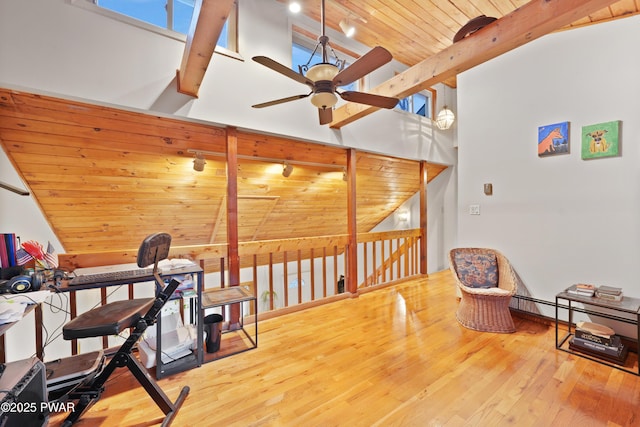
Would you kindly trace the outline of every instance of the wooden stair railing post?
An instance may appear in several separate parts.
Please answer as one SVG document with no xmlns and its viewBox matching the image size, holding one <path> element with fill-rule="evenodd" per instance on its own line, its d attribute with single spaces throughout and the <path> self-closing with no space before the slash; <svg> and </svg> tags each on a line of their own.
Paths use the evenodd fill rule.
<svg viewBox="0 0 640 427">
<path fill-rule="evenodd" d="M 271 251 L 269 254 L 269 306 L 270 310 L 274 310 L 274 289 L 273 268 L 273 254 Z"/>
<path fill-rule="evenodd" d="M 368 242 L 364 241 L 366 242 L 363 242 L 363 267 L 365 280 L 364 281 L 364 287 L 368 286 L 369 277 L 368 274 L 368 249 L 367 251 L 368 246 Z"/>
<path fill-rule="evenodd" d="M 227 230 L 229 281 L 230 286 L 238 286 L 240 282 L 240 267 L 238 245 L 239 247 L 238 222 L 238 184 L 237 180 L 238 172 L 238 146 L 237 129 L 234 127 L 227 127 L 226 131 L 227 195 Z M 240 328 L 240 308 L 239 304 L 234 304 L 230 306 L 230 316 L 229 321 L 230 329 L 235 330 Z"/>
<path fill-rule="evenodd" d="M 284 285 L 284 295 L 283 299 L 284 299 L 283 307 L 288 307 L 289 294 L 288 293 L 288 259 L 287 252 L 286 249 L 283 253 L 283 271 L 284 281 L 283 279 Z"/>
<path fill-rule="evenodd" d="M 404 249 L 400 244 L 400 240 L 398 237 L 396 240 L 396 250 L 397 254 L 396 259 L 396 269 L 397 277 L 398 279 L 402 277 L 401 260 L 402 260 L 403 250 Z M 406 275 L 406 270 L 405 273 Z"/>
<path fill-rule="evenodd" d="M 378 270 L 376 266 L 377 264 L 377 242 L 373 240 L 372 244 L 373 248 L 373 261 L 372 259 L 373 275 L 374 279 L 373 280 L 372 285 L 378 284 Z"/>
<path fill-rule="evenodd" d="M 387 263 L 389 266 L 389 280 L 391 281 L 394 279 L 393 274 L 393 253 L 394 255 L 393 246 L 393 240 L 389 238 L 388 242 L 389 250 L 389 258 Z"/>
<path fill-rule="evenodd" d="M 310 272 L 311 278 L 310 276 L 311 284 L 310 282 L 311 297 L 311 301 L 315 301 L 315 267 L 314 250 L 312 247 L 310 250 L 310 254 L 309 258 L 310 262 Z"/>
<path fill-rule="evenodd" d="M 323 249 L 322 263 L 323 273 L 323 297 L 327 297 L 327 257 L 326 246 L 324 246 Z"/>
<path fill-rule="evenodd" d="M 356 157 L 356 150 L 350 147 L 347 151 L 347 224 L 348 240 L 345 257 L 346 272 L 345 277 L 345 290 L 353 294 L 357 294 L 357 273 L 358 269 L 357 262 L 357 205 L 356 174 L 357 170 Z"/>
<path fill-rule="evenodd" d="M 298 293 L 297 291 L 298 304 L 302 303 L 303 296 L 302 293 L 302 273 L 301 260 L 302 254 L 300 249 L 298 249 L 297 254 L 297 279 Z"/>
<path fill-rule="evenodd" d="M 337 268 L 338 262 L 338 247 L 334 245 L 333 250 L 333 266 L 334 264 L 333 273 L 334 273 L 333 278 L 333 289 L 334 295 L 338 293 L 338 272 Z M 345 249 L 345 253 L 349 254 L 348 253 L 348 250 Z M 346 265 L 348 264 L 348 260 L 345 264 Z"/>
<path fill-rule="evenodd" d="M 258 263 L 257 256 L 255 253 L 253 256 L 253 260 L 252 279 L 253 277 L 252 286 L 252 290 L 254 295 L 257 296 L 257 291 L 258 271 Z"/>
<path fill-rule="evenodd" d="M 387 282 L 386 273 L 386 256 L 385 241 L 381 239 L 380 244 L 380 262 L 378 280 L 379 280 L 378 284 Z"/>
<path fill-rule="evenodd" d="M 420 163 L 420 177 L 421 175 L 420 184 L 420 228 L 421 232 L 420 237 L 420 273 L 427 275 L 427 198 L 427 185 L 428 181 L 427 170 L 427 162 L 423 159 Z"/>
</svg>

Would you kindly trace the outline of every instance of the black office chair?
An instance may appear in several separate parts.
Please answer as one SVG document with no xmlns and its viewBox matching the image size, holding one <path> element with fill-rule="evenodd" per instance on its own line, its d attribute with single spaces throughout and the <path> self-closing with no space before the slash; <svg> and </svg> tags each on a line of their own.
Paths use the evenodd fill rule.
<svg viewBox="0 0 640 427">
<path fill-rule="evenodd" d="M 190 391 L 188 386 L 183 387 L 175 403 L 170 400 L 135 356 L 131 353 L 135 345 L 149 326 L 154 324 L 159 313 L 180 283 L 173 279 L 166 287 L 158 272 L 158 262 L 168 256 L 172 236 L 166 233 L 156 233 L 145 238 L 138 251 L 137 264 L 142 268 L 153 264 L 154 276 L 157 290 L 155 298 L 136 299 L 112 302 L 91 310 L 78 316 L 63 327 L 63 338 L 69 340 L 92 337 L 115 335 L 128 328 L 134 328 L 129 336 L 100 372 L 86 383 L 82 383 L 68 393 L 67 400 L 78 400 L 73 410 L 68 416 L 62 426 L 68 427 L 74 423 L 100 398 L 107 380 L 116 368 L 127 367 L 165 414 L 162 426 L 169 426 Z"/>
</svg>

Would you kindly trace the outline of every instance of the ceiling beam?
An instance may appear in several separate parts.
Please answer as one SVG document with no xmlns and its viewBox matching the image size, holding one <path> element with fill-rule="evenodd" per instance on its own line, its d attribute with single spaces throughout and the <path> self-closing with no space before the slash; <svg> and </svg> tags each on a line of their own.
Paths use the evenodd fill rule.
<svg viewBox="0 0 640 427">
<path fill-rule="evenodd" d="M 180 68 L 177 72 L 177 80 L 178 92 L 192 96 L 197 98 L 199 89 L 215 49 L 218 40 L 225 23 L 234 6 L 234 0 L 195 0 L 193 16 L 184 50 Z"/>
<path fill-rule="evenodd" d="M 618 0 L 533 0 L 502 18 L 497 20 L 468 37 L 454 44 L 435 55 L 425 59 L 373 89 L 370 93 L 393 97 L 403 98 L 444 81 L 476 66 L 569 24 L 616 2 Z M 339 128 L 378 110 L 378 108 L 356 103 L 348 103 L 334 110 L 330 128 Z"/>
</svg>

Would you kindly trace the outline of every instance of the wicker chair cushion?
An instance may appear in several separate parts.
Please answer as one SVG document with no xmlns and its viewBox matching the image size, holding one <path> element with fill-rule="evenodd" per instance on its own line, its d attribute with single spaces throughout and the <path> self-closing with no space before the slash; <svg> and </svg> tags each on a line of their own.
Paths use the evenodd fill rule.
<svg viewBox="0 0 640 427">
<path fill-rule="evenodd" d="M 457 252 L 454 259 L 457 272 L 461 282 L 466 286 L 474 288 L 490 288 L 497 287 L 498 283 L 498 268 L 496 255 L 491 253 L 483 254 L 475 254 L 471 253 Z"/>
</svg>

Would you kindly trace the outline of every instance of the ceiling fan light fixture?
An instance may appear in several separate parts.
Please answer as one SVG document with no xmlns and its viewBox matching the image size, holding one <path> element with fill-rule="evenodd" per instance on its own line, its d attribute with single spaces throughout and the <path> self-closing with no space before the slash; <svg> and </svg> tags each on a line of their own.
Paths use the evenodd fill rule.
<svg viewBox="0 0 640 427">
<path fill-rule="evenodd" d="M 350 22 L 348 18 L 344 18 L 339 22 L 339 26 L 345 35 L 350 38 L 351 37 L 355 34 L 355 28 Z"/>
<path fill-rule="evenodd" d="M 312 94 L 310 99 L 312 104 L 316 107 L 324 109 L 325 108 L 331 108 L 335 106 L 338 100 L 338 98 L 335 93 L 331 92 L 317 92 Z"/>
<path fill-rule="evenodd" d="M 453 124 L 455 120 L 455 116 L 453 112 L 445 105 L 440 111 L 437 116 L 435 122 L 436 127 L 441 130 L 446 130 L 450 128 Z"/>
<path fill-rule="evenodd" d="M 313 105 L 318 108 L 331 108 L 336 105 L 338 98 L 334 90 L 332 80 L 338 74 L 339 70 L 336 65 L 328 63 L 318 63 L 309 68 L 305 76 L 316 84 L 315 92 L 311 96 L 310 100 Z"/>
<path fill-rule="evenodd" d="M 337 66 L 333 64 L 327 63 L 319 63 L 310 67 L 306 73 L 306 77 L 314 82 L 323 81 L 332 81 L 334 77 L 338 74 L 339 70 Z"/>
</svg>

